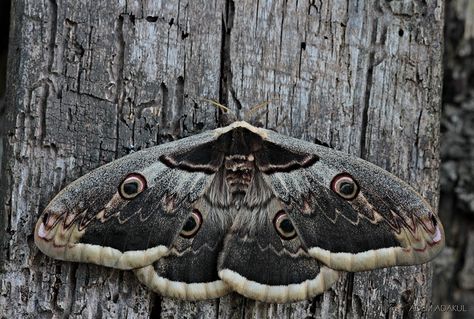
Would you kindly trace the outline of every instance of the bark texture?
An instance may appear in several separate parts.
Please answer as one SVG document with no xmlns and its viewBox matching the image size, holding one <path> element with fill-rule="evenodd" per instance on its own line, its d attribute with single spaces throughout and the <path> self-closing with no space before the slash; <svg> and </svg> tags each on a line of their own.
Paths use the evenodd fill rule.
<svg viewBox="0 0 474 319">
<path fill-rule="evenodd" d="M 445 73 L 443 100 L 441 151 L 442 164 L 441 171 L 441 186 L 440 215 L 445 225 L 447 246 L 440 257 L 435 261 L 437 279 L 433 286 L 434 295 L 433 303 L 458 305 L 466 310 L 461 312 L 436 313 L 436 318 L 471 318 L 474 311 L 474 132 L 474 2 L 467 0 L 455 0 L 446 4 L 446 22 L 445 35 L 446 41 L 444 59 Z"/>
<path fill-rule="evenodd" d="M 139 284 L 132 273 L 92 265 L 52 261 L 34 247 L 32 232 L 37 218 L 50 199 L 68 183 L 96 167 L 124 155 L 132 149 L 139 149 L 217 127 L 220 113 L 202 98 L 218 99 L 246 119 L 249 108 L 265 101 L 270 103 L 253 115 L 267 127 L 298 138 L 323 141 L 338 149 L 367 159 L 399 176 L 417 189 L 436 207 L 438 199 L 439 125 L 441 95 L 444 1 L 248 1 L 132 1 L 17 0 L 13 3 L 6 105 L 2 115 L 0 200 L 4 218 L 0 220 L 1 245 L 0 314 L 3 318 L 45 318 L 58 317 L 81 318 L 313 318 L 422 318 L 428 315 L 422 308 L 431 302 L 431 265 L 398 267 L 356 274 L 346 274 L 330 291 L 309 301 L 285 305 L 273 305 L 251 301 L 235 294 L 216 300 L 197 302 L 174 301 L 154 295 Z"/>
</svg>

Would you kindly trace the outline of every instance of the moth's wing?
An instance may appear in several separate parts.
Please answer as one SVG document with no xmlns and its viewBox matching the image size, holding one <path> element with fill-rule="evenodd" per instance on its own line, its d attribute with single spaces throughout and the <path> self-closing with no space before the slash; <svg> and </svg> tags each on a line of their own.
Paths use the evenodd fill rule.
<svg viewBox="0 0 474 319">
<path fill-rule="evenodd" d="M 424 263 L 435 257 L 444 246 L 444 232 L 441 222 L 430 206 L 412 187 L 388 172 L 366 161 L 323 146 L 317 145 L 268 131 L 265 140 L 298 154 L 313 154 L 319 159 L 307 167 L 284 171 L 284 169 L 263 176 L 281 202 L 288 213 L 301 240 L 307 248 L 310 255 L 333 269 L 348 271 L 361 271 L 397 265 L 407 265 Z M 356 197 L 348 201 L 334 191 L 334 182 L 346 176 L 355 181 L 355 187 L 359 189 Z"/>
<path fill-rule="evenodd" d="M 323 265 L 309 255 L 299 237 L 287 240 L 281 238 L 276 231 L 273 222 L 276 213 L 282 210 L 281 203 L 273 197 L 264 203 L 253 208 L 241 207 L 229 233 L 226 237 L 224 247 L 219 259 L 219 276 L 235 291 L 249 298 L 265 302 L 284 303 L 309 299 L 326 290 L 338 279 L 339 273 Z"/>
<path fill-rule="evenodd" d="M 226 295 L 231 289 L 217 276 L 217 260 L 223 244 L 223 239 L 231 223 L 232 213 L 227 209 L 223 209 L 211 204 L 204 199 L 199 199 L 193 207 L 202 215 L 202 223 L 195 236 L 189 237 L 178 236 L 172 244 L 168 255 L 158 260 L 149 266 L 134 270 L 139 280 L 152 290 L 163 296 L 185 300 L 201 300 L 217 298 Z"/>
<path fill-rule="evenodd" d="M 185 171 L 169 167 L 165 158 L 171 154 L 175 165 L 185 165 L 189 157 L 193 157 L 191 163 L 199 163 L 200 158 L 196 152 L 189 151 L 210 147 L 217 136 L 212 132 L 207 132 L 174 142 L 143 150 L 121 158 L 99 168 L 80 178 L 66 187 L 54 198 L 41 215 L 35 227 L 35 243 L 43 253 L 53 258 L 70 261 L 87 262 L 123 269 L 128 269 L 146 266 L 170 252 L 170 248 L 192 212 L 193 204 L 208 185 L 214 174 L 211 167 L 206 171 Z M 119 188 L 127 177 L 134 174 L 142 179 L 146 187 L 134 199 L 126 199 L 119 194 Z"/>
</svg>

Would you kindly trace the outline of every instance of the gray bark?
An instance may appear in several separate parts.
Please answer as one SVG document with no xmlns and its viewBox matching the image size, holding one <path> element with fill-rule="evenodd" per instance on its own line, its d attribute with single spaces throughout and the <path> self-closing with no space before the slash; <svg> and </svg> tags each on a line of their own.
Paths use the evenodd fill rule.
<svg viewBox="0 0 474 319">
<path fill-rule="evenodd" d="M 453 318 L 471 318 L 474 310 L 474 179 L 474 2 L 467 0 L 455 0 L 446 4 L 446 22 L 445 35 L 446 39 L 444 59 L 445 70 L 444 75 L 443 104 L 441 148 L 442 165 L 440 174 L 441 180 L 440 216 L 445 225 L 447 245 L 442 254 L 435 262 L 435 273 L 438 279 L 433 284 L 433 304 L 456 305 L 465 311 L 452 312 L 448 314 Z M 449 318 L 443 313 L 436 313 L 436 318 Z"/>
<path fill-rule="evenodd" d="M 425 317 L 422 307 L 430 303 L 431 291 L 431 265 L 399 267 L 346 275 L 328 292 L 309 301 L 285 305 L 266 304 L 252 301 L 235 294 L 216 300 L 197 302 L 177 301 L 156 296 L 140 285 L 131 273 L 92 265 L 53 261 L 35 249 L 32 235 L 34 223 L 49 200 L 66 184 L 96 167 L 126 154 L 130 148 L 139 149 L 216 127 L 220 113 L 201 98 L 216 99 L 240 114 L 263 101 L 270 101 L 258 118 L 264 125 L 294 137 L 327 142 L 335 148 L 365 158 L 401 177 L 421 192 L 436 209 L 438 200 L 439 124 L 442 66 L 444 1 L 285 1 L 179 1 L 172 2 L 124 0 L 120 1 L 20 0 L 13 3 L 6 108 L 2 115 L 0 203 L 5 213 L 0 223 L 1 240 L 0 313 L 3 317 L 138 318 L 148 317 L 165 318 L 294 318 Z"/>
</svg>

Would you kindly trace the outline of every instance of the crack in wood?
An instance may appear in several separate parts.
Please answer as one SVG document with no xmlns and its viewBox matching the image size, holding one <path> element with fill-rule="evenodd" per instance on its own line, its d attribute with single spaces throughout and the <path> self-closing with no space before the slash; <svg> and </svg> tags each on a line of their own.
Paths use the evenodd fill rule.
<svg viewBox="0 0 474 319">
<path fill-rule="evenodd" d="M 219 97 L 219 103 L 228 107 L 229 103 L 228 97 L 229 91 L 232 95 L 232 69 L 230 52 L 231 30 L 232 32 L 235 10 L 235 5 L 233 0 L 225 0 L 224 13 L 222 19 L 221 48 L 220 57 L 221 61 L 220 66 L 220 74 Z M 222 110 L 218 109 L 219 119 L 222 114 Z M 236 98 L 233 97 L 235 101 Z"/>
</svg>

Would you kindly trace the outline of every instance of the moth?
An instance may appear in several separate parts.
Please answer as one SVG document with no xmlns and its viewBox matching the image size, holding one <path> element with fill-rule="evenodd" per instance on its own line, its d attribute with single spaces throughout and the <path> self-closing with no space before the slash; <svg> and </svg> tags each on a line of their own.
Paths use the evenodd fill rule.
<svg viewBox="0 0 474 319">
<path fill-rule="evenodd" d="M 37 222 L 34 233 L 35 243 L 44 254 L 60 260 L 90 263 L 126 270 L 131 268 L 142 283 L 163 296 L 188 300 L 219 298 L 234 290 L 246 297 L 265 302 L 284 303 L 308 299 L 327 290 L 335 283 L 341 271 L 356 272 L 398 265 L 410 265 L 424 263 L 435 257 L 445 245 L 444 231 L 440 220 L 423 198 L 404 182 L 373 164 L 330 148 L 282 135 L 239 121 L 224 127 L 133 153 L 99 168 L 80 178 L 63 189 L 47 206 Z"/>
</svg>

